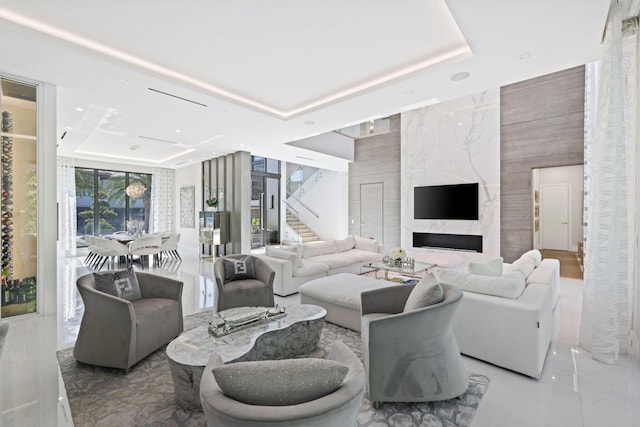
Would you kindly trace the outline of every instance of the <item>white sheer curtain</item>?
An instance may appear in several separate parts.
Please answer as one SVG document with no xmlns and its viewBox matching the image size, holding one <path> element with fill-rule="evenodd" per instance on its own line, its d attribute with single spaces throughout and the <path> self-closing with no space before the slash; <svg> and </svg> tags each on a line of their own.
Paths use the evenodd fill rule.
<svg viewBox="0 0 640 427">
<path fill-rule="evenodd" d="M 57 157 L 57 185 L 58 217 L 59 243 L 61 248 L 66 255 L 76 255 L 76 238 L 77 231 L 75 169 L 73 159 L 62 157 Z"/>
<path fill-rule="evenodd" d="M 637 65 L 638 29 L 636 20 L 622 22 L 622 4 L 614 3 L 610 8 L 603 45 L 604 49 L 602 62 L 599 66 L 588 66 L 587 73 L 585 140 L 585 204 L 586 208 L 585 223 L 585 265 L 582 315 L 580 330 L 580 344 L 591 352 L 594 359 L 608 363 L 617 362 L 620 353 L 628 349 L 632 321 L 635 223 L 635 160 L 637 117 Z M 597 76 L 597 86 L 593 84 Z"/>
<path fill-rule="evenodd" d="M 171 169 L 161 168 L 154 168 L 152 172 L 151 199 L 151 207 L 149 231 L 155 233 L 175 233 L 175 171 Z"/>
</svg>

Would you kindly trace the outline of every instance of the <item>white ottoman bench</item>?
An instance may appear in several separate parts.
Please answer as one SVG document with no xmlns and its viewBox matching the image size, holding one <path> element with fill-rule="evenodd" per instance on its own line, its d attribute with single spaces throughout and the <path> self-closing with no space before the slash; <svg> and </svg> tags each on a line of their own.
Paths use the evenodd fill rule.
<svg viewBox="0 0 640 427">
<path fill-rule="evenodd" d="M 312 280 L 300 286 L 299 291 L 301 304 L 315 304 L 323 307 L 327 310 L 326 321 L 360 332 L 361 304 L 360 295 L 363 291 L 397 285 L 396 283 L 348 273 L 342 273 Z"/>
</svg>

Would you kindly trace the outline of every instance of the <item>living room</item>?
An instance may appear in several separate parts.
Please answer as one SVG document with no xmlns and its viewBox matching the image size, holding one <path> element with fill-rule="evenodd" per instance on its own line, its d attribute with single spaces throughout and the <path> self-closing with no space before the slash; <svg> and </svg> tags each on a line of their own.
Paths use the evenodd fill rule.
<svg viewBox="0 0 640 427">
<path fill-rule="evenodd" d="M 406 85 L 401 101 L 394 95 L 380 113 L 365 115 L 354 105 L 335 103 L 331 120 L 315 119 L 305 113 L 284 121 L 299 122 L 296 131 L 284 131 L 282 124 L 274 124 L 253 110 L 247 114 L 256 121 L 235 118 L 238 99 L 218 106 L 214 119 L 257 128 L 283 132 L 280 141 L 293 142 L 354 124 L 373 131 L 354 138 L 354 161 L 285 144 L 277 157 L 275 149 L 255 135 L 218 145 L 234 130 L 207 131 L 208 137 L 180 138 L 189 132 L 188 126 L 157 122 L 158 129 L 166 124 L 166 141 L 202 141 L 208 152 L 174 168 L 173 201 L 174 230 L 182 235 L 179 251 L 183 258 L 179 269 L 162 273 L 179 277 L 189 283 L 187 315 L 212 304 L 210 273 L 202 270 L 197 227 L 180 227 L 182 188 L 193 187 L 194 216 L 203 209 L 207 195 L 202 164 L 218 163 L 233 164 L 235 153 L 282 160 L 291 164 L 314 163 L 301 157 L 314 157 L 316 166 L 335 173 L 337 185 L 327 200 L 338 209 L 337 227 L 316 230 L 323 239 L 337 239 L 350 235 L 374 235 L 362 227 L 361 185 L 384 183 L 381 239 L 387 251 L 395 246 L 414 249 L 414 233 L 482 235 L 483 250 L 477 254 L 463 252 L 468 261 L 484 261 L 501 255 L 510 263 L 531 248 L 535 229 L 531 169 L 581 164 L 584 160 L 584 121 L 570 119 L 586 115 L 584 97 L 576 103 L 576 94 L 589 86 L 588 67 L 599 55 L 593 53 L 559 58 L 551 68 L 527 61 L 526 52 L 502 39 L 498 43 L 515 58 L 509 78 L 491 78 L 473 70 L 470 78 L 452 81 L 452 69 L 465 71 L 464 61 L 452 68 L 435 69 L 429 79 L 448 81 L 446 90 L 427 90 L 427 85 Z M 596 425 L 605 417 L 618 416 L 619 425 L 629 425 L 635 414 L 628 404 L 639 392 L 628 382 L 639 375 L 637 362 L 623 355 L 617 364 L 608 365 L 590 360 L 578 343 L 583 285 L 564 280 L 559 302 L 559 325 L 545 364 L 545 375 L 538 382 L 467 357 L 468 371 L 485 375 L 492 380 L 474 418 L 474 425 Z M 40 342 L 59 350 L 77 331 L 78 323 L 66 322 L 78 315 L 74 278 L 85 266 L 65 259 L 59 251 L 57 264 L 49 259 L 37 274 L 42 277 L 57 277 L 58 284 L 71 281 L 73 286 L 42 286 L 37 316 L 47 320 L 36 325 L 23 321 L 12 321 L 13 333 L 37 331 Z M 480 183 L 480 213 L 478 221 L 426 221 L 413 218 L 413 187 L 472 182 Z M 113 140 L 102 134 L 93 142 L 94 158 L 75 159 L 72 166 L 151 174 L 183 159 L 175 157 L 166 164 L 143 163 L 150 155 L 146 148 L 130 149 L 136 144 L 116 142 L 118 131 L 111 128 Z M 56 401 L 65 389 L 58 382 L 57 362 L 49 350 L 27 365 L 24 353 L 38 353 L 24 340 L 23 362 L 9 365 L 17 370 L 39 362 L 49 369 L 33 377 L 34 383 L 48 384 L 49 396 L 31 398 L 3 397 L 3 421 L 20 425 L 20 417 L 32 406 L 17 407 L 31 401 L 49 401 L 44 406 L 60 414 L 60 425 L 64 425 L 65 414 Z M 74 141 L 79 128 L 60 119 L 71 117 L 67 114 L 48 118 L 54 137 L 42 152 L 52 159 Z M 448 6 L 479 59 L 492 61 L 480 54 L 484 45 L 472 35 L 471 14 L 452 4 Z M 589 11 L 596 23 L 584 31 L 598 48 L 606 14 L 606 1 Z M 41 250 L 56 254 L 55 219 L 43 215 Z M 230 252 L 251 252 L 250 230 L 238 226 Z M 55 190 L 45 178 L 42 182 L 41 211 L 54 211 L 56 205 Z M 239 182 L 237 190 L 249 193 L 248 174 L 241 179 L 226 174 L 224 192 L 230 199 L 232 182 Z M 62 83 L 56 95 L 67 111 L 79 105 Z M 0 70 L 11 76 L 51 81 L 29 70 L 17 67 Z M 623 390 L 607 398 L 605 407 L 596 404 L 603 395 L 597 387 Z M 249 198 L 238 210 L 241 224 L 250 222 Z M 192 99 L 205 99 L 193 87 L 172 92 L 191 95 Z M 538 102 L 555 107 L 555 114 L 541 114 Z M 213 120 L 199 112 L 194 104 L 193 122 Z M 8 396 L 25 377 L 16 377 L 2 396 Z M 563 131 L 557 139 L 544 132 L 554 126 Z M 110 126 L 117 124 L 117 114 L 102 115 Z M 112 150 L 101 157 L 94 150 L 113 144 Z M 55 184 L 55 167 L 48 161 L 48 176 Z M 115 82 L 124 88 L 138 87 L 136 81 Z M 194 147 L 166 143 L 182 153 Z M 14 7 L 25 16 L 38 13 Z M 14 36 L 15 19 L 6 31 Z M 156 136 L 141 130 L 136 136 Z M 159 158 L 170 158 L 174 153 L 164 152 Z M 4 356 L 10 355 L 16 352 L 6 347 Z M 539 129 L 529 126 L 542 119 Z M 267 139 L 279 139 L 264 130 Z M 157 114 L 168 123 L 170 115 Z M 539 84 L 547 79 L 558 85 Z M 3 377 L 10 367 L 3 364 Z M 232 173 L 230 167 L 218 174 Z M 499 408 L 508 401 L 510 409 Z M 51 103 L 50 96 L 39 99 Z M 287 298 L 280 304 L 292 305 Z M 476 16 L 485 16 L 475 8 Z M 578 39 L 584 33 L 572 33 Z"/>
</svg>

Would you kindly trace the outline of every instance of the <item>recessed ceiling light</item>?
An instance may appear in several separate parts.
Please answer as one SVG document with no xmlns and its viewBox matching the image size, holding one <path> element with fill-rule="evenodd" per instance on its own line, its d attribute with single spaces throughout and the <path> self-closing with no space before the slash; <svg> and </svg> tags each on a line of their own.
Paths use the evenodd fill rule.
<svg viewBox="0 0 640 427">
<path fill-rule="evenodd" d="M 460 128 L 462 126 L 462 122 L 458 122 L 457 126 L 458 125 Z"/>
<path fill-rule="evenodd" d="M 311 120 L 308 120 L 303 122 L 305 125 L 315 125 L 315 122 Z"/>
<path fill-rule="evenodd" d="M 80 107 L 76 107 L 76 111 L 81 112 L 85 111 L 84 110 L 84 109 Z"/>
<path fill-rule="evenodd" d="M 454 74 L 449 78 L 453 81 L 459 81 L 467 79 L 470 75 L 470 73 L 465 71 L 461 71 L 463 72 L 459 72 Z"/>
<path fill-rule="evenodd" d="M 177 133 L 181 133 L 181 129 L 176 129 L 175 132 Z"/>
<path fill-rule="evenodd" d="M 68 130 L 72 130 L 72 127 L 70 126 L 66 126 L 65 129 Z"/>
<path fill-rule="evenodd" d="M 531 57 L 531 52 L 524 52 L 526 53 L 519 54 L 518 57 L 521 60 L 527 59 Z"/>
</svg>

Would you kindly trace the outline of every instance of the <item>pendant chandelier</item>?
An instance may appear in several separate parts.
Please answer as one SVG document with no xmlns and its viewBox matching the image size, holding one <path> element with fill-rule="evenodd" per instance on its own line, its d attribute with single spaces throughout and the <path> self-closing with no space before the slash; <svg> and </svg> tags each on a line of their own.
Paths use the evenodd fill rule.
<svg viewBox="0 0 640 427">
<path fill-rule="evenodd" d="M 139 182 L 135 182 L 126 187 L 125 191 L 128 197 L 135 201 L 136 200 L 141 196 L 142 196 L 147 189 L 143 184 Z"/>
</svg>

